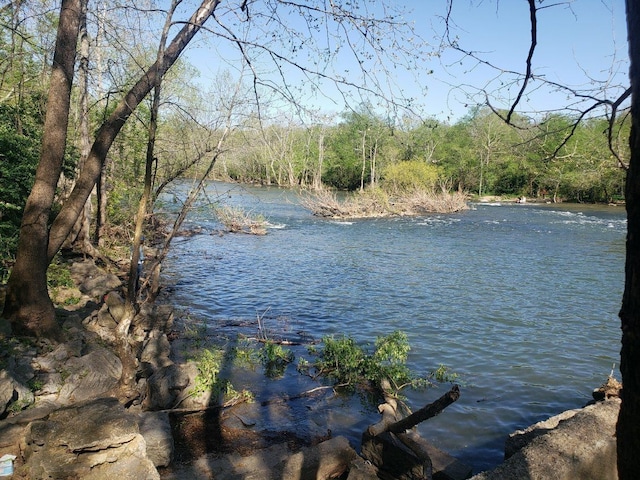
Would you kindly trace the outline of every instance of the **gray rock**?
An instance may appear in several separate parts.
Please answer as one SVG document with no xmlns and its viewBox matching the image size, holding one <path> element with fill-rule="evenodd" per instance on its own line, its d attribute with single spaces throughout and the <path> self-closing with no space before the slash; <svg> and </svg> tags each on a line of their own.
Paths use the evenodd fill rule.
<svg viewBox="0 0 640 480">
<path fill-rule="evenodd" d="M 179 399 L 184 397 L 184 392 L 197 373 L 197 369 L 194 364 L 180 365 L 172 364 L 159 369 L 148 378 L 147 383 L 147 391 L 146 396 L 143 402 L 143 407 L 149 410 L 154 410 L 170 408 L 174 407 Z"/>
<path fill-rule="evenodd" d="M 96 334 L 103 340 L 108 343 L 114 343 L 116 340 L 116 333 L 117 323 L 109 311 L 108 307 L 105 303 L 96 315 L 89 317 L 84 321 L 84 325 L 87 330 Z"/>
<path fill-rule="evenodd" d="M 140 361 L 150 364 L 155 369 L 167 366 L 173 363 L 169 358 L 171 351 L 171 346 L 166 334 L 157 330 L 153 330 L 143 345 L 143 349 L 140 357 Z"/>
<path fill-rule="evenodd" d="M 8 412 L 16 413 L 28 407 L 34 403 L 35 397 L 33 393 L 21 379 L 17 379 L 15 375 L 8 369 L 0 371 L 0 415 Z"/>
<path fill-rule="evenodd" d="M 112 318 L 118 323 L 125 313 L 125 301 L 117 292 L 113 291 L 107 294 L 105 298 L 105 304 Z"/>
<path fill-rule="evenodd" d="M 617 479 L 615 428 L 621 401 L 615 397 L 583 408 L 569 418 L 558 422 L 557 427 L 535 438 L 515 453 L 496 469 L 476 475 L 471 480 L 514 480 L 518 479 L 539 480 L 570 480 L 574 479 L 589 480 L 612 480 Z"/>
<path fill-rule="evenodd" d="M 14 399 L 14 380 L 5 369 L 0 372 L 0 415 L 4 414 L 4 413 L 9 405 Z"/>
<path fill-rule="evenodd" d="M 233 454 L 218 458 L 211 456 L 204 456 L 190 464 L 173 466 L 171 473 L 163 477 L 167 479 L 187 479 L 202 480 L 214 478 L 218 479 L 253 479 L 257 480 L 310 479 L 323 480 L 338 477 L 347 471 L 357 455 L 345 437 L 336 437 L 315 446 L 305 448 L 296 453 L 291 452 L 285 444 L 276 444 L 248 456 Z M 377 477 L 356 477 L 360 480 Z"/>
<path fill-rule="evenodd" d="M 174 444 L 168 412 L 143 412 L 138 415 L 139 430 L 146 442 L 146 454 L 156 467 L 169 465 L 173 457 L 174 451 Z"/>
<path fill-rule="evenodd" d="M 45 420 L 31 422 L 26 432 L 24 452 L 25 464 L 20 468 L 29 473 L 30 478 L 79 478 L 95 480 L 132 479 L 159 479 L 159 475 L 153 464 L 146 455 L 146 443 L 139 431 L 136 416 L 128 412 L 113 398 L 103 398 L 94 401 L 82 403 L 55 411 Z"/>
<path fill-rule="evenodd" d="M 525 446 L 531 443 L 533 439 L 545 434 L 558 427 L 561 422 L 570 418 L 581 410 L 575 409 L 563 412 L 548 419 L 537 423 L 523 430 L 518 430 L 510 434 L 505 443 L 505 459 L 507 459 L 516 453 Z"/>
<path fill-rule="evenodd" d="M 133 321 L 134 326 L 144 331 L 159 330 L 166 333 L 173 327 L 174 321 L 173 307 L 171 305 L 159 304 L 143 304 L 140 311 Z"/>
<path fill-rule="evenodd" d="M 106 348 L 98 347 L 93 351 L 81 357 L 73 357 L 64 364 L 65 371 L 69 373 L 69 377 L 60 391 L 58 400 L 62 405 L 96 398 L 112 390 L 117 385 L 122 373 L 122 365 L 118 357 Z"/>
<path fill-rule="evenodd" d="M 41 356 L 34 358 L 32 364 L 35 369 L 41 372 L 50 373 L 59 372 L 62 365 L 78 351 L 74 348 L 72 348 L 66 343 L 61 343 L 54 350 Z"/>
<path fill-rule="evenodd" d="M 109 292 L 121 286 L 122 282 L 119 277 L 113 274 L 105 274 L 85 279 L 79 287 L 80 291 L 85 294 L 94 299 L 100 299 Z"/>
</svg>

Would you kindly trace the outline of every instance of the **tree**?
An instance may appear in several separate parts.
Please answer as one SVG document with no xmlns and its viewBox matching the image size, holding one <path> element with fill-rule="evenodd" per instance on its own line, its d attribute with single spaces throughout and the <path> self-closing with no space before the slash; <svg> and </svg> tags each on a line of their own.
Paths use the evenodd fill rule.
<svg viewBox="0 0 640 480">
<path fill-rule="evenodd" d="M 55 312 L 47 291 L 46 278 L 47 267 L 64 242 L 80 215 L 91 192 L 97 181 L 110 146 L 135 108 L 146 96 L 177 59 L 181 53 L 219 4 L 219 0 L 204 0 L 166 48 L 161 60 L 157 61 L 144 72 L 97 131 L 92 147 L 71 193 L 50 227 L 48 222 L 57 182 L 62 167 L 70 105 L 70 96 L 81 13 L 80 0 L 64 0 L 62 4 L 46 114 L 41 157 L 36 174 L 36 181 L 27 202 L 21 226 L 16 262 L 8 282 L 3 316 L 11 321 L 14 332 L 38 336 L 59 337 L 59 328 L 55 320 Z"/>
<path fill-rule="evenodd" d="M 35 334 L 55 338 L 60 338 L 59 328 L 55 320 L 53 305 L 48 295 L 46 273 L 47 267 L 51 259 L 47 256 L 48 220 L 64 158 L 76 48 L 81 15 L 81 0 L 62 0 L 60 17 L 49 90 L 40 158 L 33 187 L 26 203 L 21 226 L 16 261 L 9 279 L 3 315 L 11 319 L 15 333 Z"/>
<path fill-rule="evenodd" d="M 622 336 L 622 343 L 620 368 L 623 386 L 621 407 L 616 430 L 619 478 L 623 480 L 640 479 L 640 411 L 640 3 L 633 0 L 626 0 L 626 7 L 630 65 L 631 99 L 631 130 L 629 140 L 630 158 L 625 191 L 628 228 L 626 247 L 625 276 L 625 286 L 620 313 Z"/>
</svg>

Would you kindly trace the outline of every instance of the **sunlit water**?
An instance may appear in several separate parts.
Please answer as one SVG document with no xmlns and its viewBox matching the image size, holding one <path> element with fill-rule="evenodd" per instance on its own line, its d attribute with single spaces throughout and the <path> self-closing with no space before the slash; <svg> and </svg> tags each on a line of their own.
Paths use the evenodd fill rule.
<svg viewBox="0 0 640 480">
<path fill-rule="evenodd" d="M 173 302 L 214 327 L 235 320 L 254 321 L 261 316 L 269 328 L 306 333 L 319 340 L 323 335 L 346 334 L 371 345 L 377 337 L 399 329 L 407 332 L 411 346 L 409 364 L 415 372 L 428 373 L 443 363 L 460 376 L 461 398 L 440 415 L 421 424 L 420 433 L 441 448 L 472 465 L 475 473 L 500 463 L 507 434 L 564 410 L 582 406 L 590 399 L 591 390 L 601 384 L 618 361 L 620 337 L 618 313 L 623 290 L 625 219 L 624 207 L 516 204 L 474 204 L 464 213 L 407 218 L 338 221 L 316 218 L 299 206 L 297 194 L 286 190 L 213 184 L 208 196 L 265 216 L 272 225 L 266 236 L 207 234 L 219 228 L 206 209 L 195 212 L 188 221 L 204 228 L 206 233 L 177 241 L 164 270 Z M 356 444 L 364 427 L 378 420 L 377 412 L 346 402 L 346 409 L 334 412 L 333 421 L 343 425 L 346 435 Z M 266 395 L 275 392 L 297 393 L 302 386 L 292 366 L 287 376 L 280 381 L 252 378 L 248 388 L 259 389 Z M 416 409 L 434 400 L 450 387 L 446 385 L 424 391 L 407 393 L 409 404 Z M 224 335 L 234 334 L 225 326 Z"/>
</svg>

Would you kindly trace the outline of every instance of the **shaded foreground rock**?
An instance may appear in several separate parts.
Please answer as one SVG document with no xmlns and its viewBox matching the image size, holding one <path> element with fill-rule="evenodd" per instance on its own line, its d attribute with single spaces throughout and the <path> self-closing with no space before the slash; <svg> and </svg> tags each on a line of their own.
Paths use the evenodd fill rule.
<svg viewBox="0 0 640 480">
<path fill-rule="evenodd" d="M 115 398 L 104 398 L 52 411 L 46 419 L 33 421 L 27 425 L 23 448 L 24 464 L 17 468 L 14 477 L 27 479 L 44 478 L 80 478 L 93 480 L 132 479 L 160 479 L 156 469 L 147 456 L 145 439 L 140 433 L 136 416 L 126 411 Z"/>
<path fill-rule="evenodd" d="M 619 398 L 613 398 L 576 410 L 567 412 L 535 425 L 524 431 L 514 433 L 508 442 L 510 457 L 502 464 L 493 470 L 477 474 L 471 480 L 514 480 L 518 479 L 537 480 L 571 480 L 575 479 L 588 480 L 612 480 L 617 479 L 615 430 L 620 404 Z M 520 442 L 519 436 L 531 440 L 518 450 Z"/>
</svg>

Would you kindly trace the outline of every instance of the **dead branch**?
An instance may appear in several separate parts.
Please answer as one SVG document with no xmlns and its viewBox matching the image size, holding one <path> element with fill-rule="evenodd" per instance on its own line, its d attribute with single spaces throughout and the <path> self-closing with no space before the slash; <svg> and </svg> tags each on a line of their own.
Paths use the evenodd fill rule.
<svg viewBox="0 0 640 480">
<path fill-rule="evenodd" d="M 386 431 L 397 434 L 402 433 L 412 428 L 422 422 L 439 414 L 448 406 L 457 400 L 460 396 L 459 385 L 454 385 L 451 390 L 432 403 L 427 405 L 419 410 L 400 420 L 394 422 L 395 418 L 395 408 L 389 404 L 382 404 L 379 408 L 383 416 L 382 421 L 369 427 L 367 431 L 369 435 L 374 436 Z"/>
</svg>

